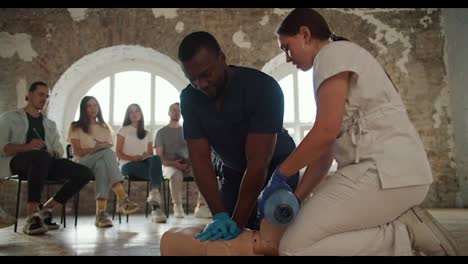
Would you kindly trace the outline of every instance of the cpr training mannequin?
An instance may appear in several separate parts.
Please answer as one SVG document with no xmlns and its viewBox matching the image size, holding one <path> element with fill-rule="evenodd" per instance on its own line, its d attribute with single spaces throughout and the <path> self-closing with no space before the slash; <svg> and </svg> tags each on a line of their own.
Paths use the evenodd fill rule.
<svg viewBox="0 0 468 264">
<path fill-rule="evenodd" d="M 198 239 L 193 237 L 204 230 L 205 225 L 203 224 L 186 227 L 174 227 L 165 232 L 161 239 L 160 250 L 161 256 L 261 256 L 263 255 L 274 256 L 278 255 L 278 249 L 279 241 L 286 227 L 272 225 L 266 219 L 262 219 L 260 226 L 260 230 L 256 231 L 244 228 L 239 236 L 232 240 L 219 240 L 202 242 Z"/>
</svg>

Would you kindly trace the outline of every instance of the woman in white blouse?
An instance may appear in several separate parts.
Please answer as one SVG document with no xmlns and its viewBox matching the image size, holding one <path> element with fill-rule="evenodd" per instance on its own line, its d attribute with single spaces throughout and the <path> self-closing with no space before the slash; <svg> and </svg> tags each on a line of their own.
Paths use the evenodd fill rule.
<svg viewBox="0 0 468 264">
<path fill-rule="evenodd" d="M 92 96 L 84 96 L 80 103 L 80 113 L 79 120 L 72 123 L 69 130 L 68 139 L 72 146 L 74 154 L 74 160 L 90 168 L 93 172 L 95 176 L 96 202 L 96 218 L 95 225 L 98 227 L 111 227 L 113 224 L 106 211 L 109 190 L 111 190 L 116 194 L 117 200 L 117 212 L 127 214 L 135 213 L 139 208 L 137 204 L 129 200 L 128 196 L 123 187 L 122 183 L 124 179 L 118 165 L 115 153 L 112 149 L 113 143 L 111 130 L 104 120 L 101 111 L 98 101 Z"/>
<path fill-rule="evenodd" d="M 150 181 L 151 187 L 151 191 L 147 199 L 148 203 L 152 204 L 153 208 L 152 213 L 152 221 L 159 223 L 166 223 L 166 216 L 162 211 L 160 206 L 161 202 L 161 196 L 159 190 L 163 179 L 162 174 L 162 165 L 159 156 L 153 155 L 153 150 L 151 138 L 149 132 L 145 130 L 144 117 L 141 108 L 138 104 L 132 104 L 127 107 L 122 127 L 117 131 L 116 150 L 117 156 L 120 160 L 121 170 L 124 175 L 145 179 Z"/>
<path fill-rule="evenodd" d="M 286 230 L 279 245 L 279 254 L 287 255 L 409 255 L 413 253 L 428 255 L 457 255 L 456 244 L 448 232 L 419 205 L 424 199 L 433 180 L 430 166 L 422 143 L 416 130 L 409 120 L 406 109 L 396 88 L 382 66 L 368 51 L 356 44 L 331 32 L 325 19 L 313 9 L 299 8 L 293 10 L 282 22 L 277 31 L 280 48 L 285 52 L 287 60 L 303 71 L 313 68 L 313 85 L 317 107 L 317 116 L 312 128 L 297 148 L 275 171 L 263 193 L 259 203 L 259 209 L 271 193 L 280 188 L 287 188 L 286 180 L 302 168 L 307 168 L 302 179 L 294 193 L 302 203 L 298 216 Z M 338 170 L 316 189 L 311 197 L 311 192 L 328 172 L 333 158 L 338 162 Z"/>
</svg>

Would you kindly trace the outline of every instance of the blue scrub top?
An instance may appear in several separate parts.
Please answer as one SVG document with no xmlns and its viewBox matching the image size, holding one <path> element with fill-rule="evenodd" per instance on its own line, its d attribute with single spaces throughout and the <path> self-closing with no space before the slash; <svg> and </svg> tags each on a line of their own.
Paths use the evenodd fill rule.
<svg viewBox="0 0 468 264">
<path fill-rule="evenodd" d="M 207 138 L 212 148 L 221 159 L 225 166 L 243 173 L 246 168 L 245 146 L 248 133 L 277 133 L 277 141 L 272 160 L 289 155 L 295 149 L 295 144 L 287 130 L 283 128 L 284 98 L 280 85 L 270 76 L 255 69 L 236 66 L 229 66 L 235 70 L 234 78 L 227 83 L 224 93 L 220 110 L 216 109 L 214 98 L 209 97 L 189 84 L 182 92 L 180 98 L 182 115 L 184 120 L 183 127 L 184 139 L 191 139 Z"/>
</svg>

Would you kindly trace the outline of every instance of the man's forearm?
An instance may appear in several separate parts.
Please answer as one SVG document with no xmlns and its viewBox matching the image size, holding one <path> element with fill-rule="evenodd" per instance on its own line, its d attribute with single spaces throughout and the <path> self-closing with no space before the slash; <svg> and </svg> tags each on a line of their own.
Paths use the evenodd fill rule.
<svg viewBox="0 0 468 264">
<path fill-rule="evenodd" d="M 252 212 L 255 207 L 258 197 L 266 181 L 267 172 L 267 168 L 247 168 L 240 186 L 239 194 L 236 206 L 233 214 L 233 218 L 237 223 L 239 227 L 244 227 L 248 222 L 250 216 Z"/>
<path fill-rule="evenodd" d="M 199 162 L 195 157 L 195 160 L 192 159 L 192 167 L 195 180 L 199 190 L 205 199 L 213 215 L 225 211 L 225 209 L 221 201 L 220 194 L 218 188 L 218 183 L 217 178 L 210 160 L 204 161 L 200 160 Z"/>
<path fill-rule="evenodd" d="M 30 145 L 24 144 L 7 144 L 4 148 L 4 152 L 8 155 L 14 155 L 18 153 L 23 152 L 29 151 L 31 150 L 29 146 Z"/>
</svg>

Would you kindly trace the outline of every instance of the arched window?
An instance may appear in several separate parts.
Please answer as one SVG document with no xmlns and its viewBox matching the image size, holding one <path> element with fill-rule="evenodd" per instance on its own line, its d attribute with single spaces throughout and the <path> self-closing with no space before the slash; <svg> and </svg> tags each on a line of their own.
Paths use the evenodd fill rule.
<svg viewBox="0 0 468 264">
<path fill-rule="evenodd" d="M 311 69 L 306 72 L 299 70 L 292 65 L 286 63 L 284 54 L 279 54 L 265 65 L 262 70 L 277 80 L 282 89 L 284 97 L 284 119 L 283 117 L 284 127 L 287 129 L 297 145 L 299 144 L 311 129 L 315 121 L 316 115 L 316 104 L 313 86 L 313 69 Z M 334 160 L 330 171 L 336 170 L 337 165 Z"/>
<path fill-rule="evenodd" d="M 278 81 L 282 89 L 284 96 L 285 111 L 284 112 L 284 125 L 294 139 L 297 145 L 301 141 L 311 128 L 315 120 L 316 110 L 315 100 L 312 85 L 312 74 L 310 69 L 308 72 L 295 71 L 280 79 Z"/>
<path fill-rule="evenodd" d="M 293 138 L 297 145 L 312 127 L 315 120 L 316 112 L 316 105 L 313 90 L 312 73 L 312 69 L 306 72 L 299 71 L 292 65 L 285 62 L 284 54 L 280 54 L 265 65 L 262 70 L 277 80 L 282 89 L 284 97 L 284 119 L 283 117 L 284 126 Z"/>
<path fill-rule="evenodd" d="M 143 71 L 125 71 L 121 72 L 117 72 L 99 81 L 91 87 L 89 89 L 86 95 L 94 96 L 98 101 L 100 105 L 104 120 L 112 127 L 114 131 L 121 127 L 127 107 L 133 103 L 139 104 L 142 109 L 145 120 L 146 129 L 153 133 L 163 126 L 167 125 L 169 122 L 168 110 L 170 105 L 179 101 L 180 92 L 169 81 L 154 73 Z M 79 105 L 74 116 L 76 121 L 79 117 Z M 181 125 L 183 121 L 181 116 Z"/>
<path fill-rule="evenodd" d="M 145 119 L 146 128 L 153 136 L 157 129 L 169 123 L 168 109 L 170 104 L 179 101 L 179 95 L 182 89 L 188 84 L 179 65 L 168 56 L 153 49 L 139 46 L 120 45 L 104 48 L 96 51 L 81 58 L 68 68 L 55 85 L 52 91 L 50 103 L 48 109 L 48 117 L 55 121 L 62 138 L 62 142 L 66 142 L 69 127 L 71 122 L 78 119 L 79 113 L 79 104 L 84 95 L 91 95 L 96 97 L 100 104 L 105 121 L 116 131 L 122 124 L 126 109 L 130 103 L 138 103 L 142 108 Z"/>
</svg>

